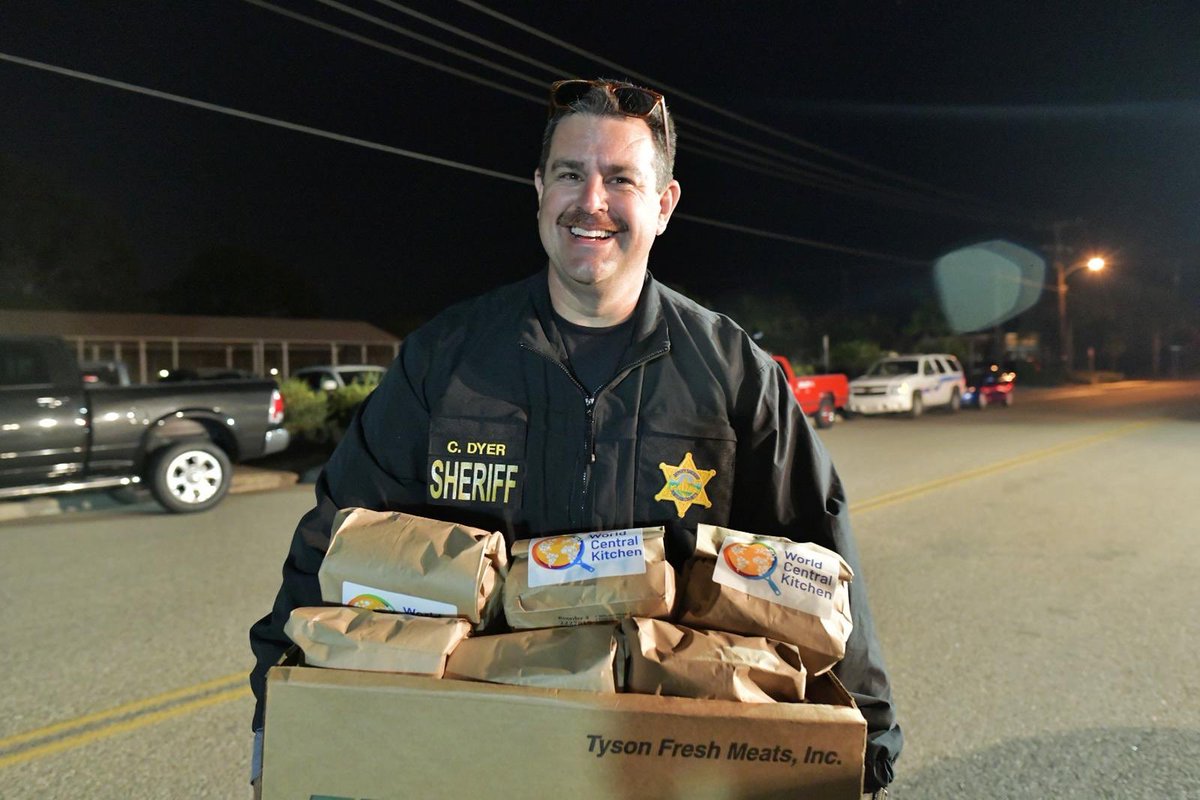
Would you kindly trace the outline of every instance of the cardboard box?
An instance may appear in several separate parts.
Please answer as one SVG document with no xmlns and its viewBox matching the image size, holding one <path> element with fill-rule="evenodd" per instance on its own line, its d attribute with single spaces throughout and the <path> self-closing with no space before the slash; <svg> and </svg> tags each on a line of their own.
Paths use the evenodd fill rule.
<svg viewBox="0 0 1200 800">
<path fill-rule="evenodd" d="M 845 691 L 830 674 L 812 680 L 808 691 L 812 704 L 755 704 L 629 694 L 610 695 L 301 666 L 277 666 L 268 674 L 263 783 L 264 800 L 335 798 L 342 800 L 485 800 L 563 798 L 574 800 L 691 800 L 714 799 L 857 800 L 861 794 L 866 722 Z"/>
</svg>

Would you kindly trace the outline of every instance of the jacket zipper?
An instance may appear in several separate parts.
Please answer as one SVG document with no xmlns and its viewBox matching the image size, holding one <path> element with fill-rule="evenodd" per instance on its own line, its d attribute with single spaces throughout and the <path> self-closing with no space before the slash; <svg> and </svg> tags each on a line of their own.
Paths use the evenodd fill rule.
<svg viewBox="0 0 1200 800">
<path fill-rule="evenodd" d="M 586 505 L 589 489 L 591 465 L 595 462 L 594 411 L 597 396 L 614 381 L 611 380 L 603 384 L 592 393 L 588 393 L 586 389 L 577 379 L 566 365 L 551 356 L 529 347 L 522 342 L 520 347 L 541 357 L 559 367 L 568 378 L 579 390 L 583 396 L 586 426 L 585 435 L 585 446 L 586 456 L 581 479 L 582 483 L 579 507 L 580 515 L 579 520 L 582 525 L 586 512 Z M 670 351 L 668 346 L 645 356 L 618 369 L 614 374 L 614 379 Z"/>
<path fill-rule="evenodd" d="M 591 467 L 595 461 L 594 420 L 595 394 L 591 394 L 584 397 L 586 428 L 585 442 L 587 455 L 584 465 L 580 501 L 580 522 L 584 520 L 586 512 L 586 504 L 589 488 Z"/>
<path fill-rule="evenodd" d="M 529 347 L 522 342 L 520 347 L 539 356 L 560 368 L 568 378 L 579 390 L 584 398 L 587 427 L 585 438 L 585 446 L 587 455 L 582 476 L 582 488 L 579 507 L 580 513 L 579 521 L 582 522 L 586 505 L 586 501 L 591 462 L 595 459 L 592 427 L 595 396 L 587 392 L 586 388 L 582 385 L 565 364 L 551 356 Z"/>
<path fill-rule="evenodd" d="M 598 387 L 594 393 L 585 397 L 585 413 L 587 426 L 588 459 L 586 463 L 583 478 L 583 489 L 580 502 L 581 518 L 585 512 L 589 486 L 591 465 L 595 463 L 594 411 L 595 399 L 603 391 L 619 376 L 624 375 L 642 365 L 668 352 L 669 347 L 647 355 L 616 370 L 612 379 Z"/>
</svg>

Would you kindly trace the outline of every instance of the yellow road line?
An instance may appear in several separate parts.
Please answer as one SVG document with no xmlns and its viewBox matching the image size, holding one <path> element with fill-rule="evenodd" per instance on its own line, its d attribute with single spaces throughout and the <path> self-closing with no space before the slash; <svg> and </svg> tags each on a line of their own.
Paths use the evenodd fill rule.
<svg viewBox="0 0 1200 800">
<path fill-rule="evenodd" d="M 50 736 L 68 730 L 123 716 L 184 697 L 212 690 L 227 684 L 247 680 L 247 673 L 241 672 L 165 693 L 73 719 L 57 723 L 0 740 L 0 751 L 16 745 Z"/>
<path fill-rule="evenodd" d="M 131 731 L 215 705 L 251 695 L 248 687 L 239 687 L 203 697 L 184 703 L 115 723 L 93 730 L 60 739 L 0 758 L 0 769 L 81 746 L 122 733 Z"/>
<path fill-rule="evenodd" d="M 859 514 L 905 501 L 930 492 L 958 483 L 1031 463 L 1105 441 L 1121 437 L 1148 426 L 1161 424 L 1157 421 L 1142 421 L 1121 426 L 1110 431 L 1070 441 L 948 476 L 925 483 L 883 494 L 850 506 L 850 512 Z"/>
</svg>

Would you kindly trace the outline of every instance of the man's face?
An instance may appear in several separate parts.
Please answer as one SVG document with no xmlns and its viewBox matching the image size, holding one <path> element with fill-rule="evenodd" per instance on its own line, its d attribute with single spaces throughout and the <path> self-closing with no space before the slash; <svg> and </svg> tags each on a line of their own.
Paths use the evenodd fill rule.
<svg viewBox="0 0 1200 800">
<path fill-rule="evenodd" d="M 673 181 L 661 192 L 657 190 L 651 130 L 642 119 L 576 114 L 564 118 L 554 131 L 544 176 L 540 171 L 534 175 L 539 199 L 539 234 L 556 277 L 569 291 L 603 291 L 609 285 L 621 285 L 623 280 L 641 280 L 655 236 L 663 231 L 679 197 L 679 184 Z"/>
</svg>

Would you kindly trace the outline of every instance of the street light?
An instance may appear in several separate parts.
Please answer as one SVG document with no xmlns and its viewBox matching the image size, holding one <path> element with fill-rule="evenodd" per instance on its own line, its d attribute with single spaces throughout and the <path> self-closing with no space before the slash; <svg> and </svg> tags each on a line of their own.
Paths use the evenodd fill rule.
<svg viewBox="0 0 1200 800">
<path fill-rule="evenodd" d="M 1067 268 L 1060 259 L 1055 260 L 1057 281 L 1059 328 L 1060 356 L 1063 367 L 1069 373 L 1073 367 L 1073 344 L 1067 318 L 1066 309 L 1067 277 L 1076 272 L 1085 269 L 1091 272 L 1099 272 L 1105 268 L 1106 262 L 1104 258 L 1098 256 L 1094 256 L 1083 262 L 1077 263 Z"/>
</svg>

